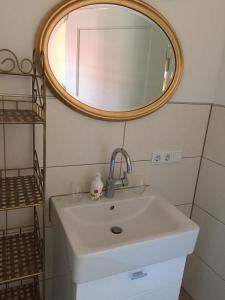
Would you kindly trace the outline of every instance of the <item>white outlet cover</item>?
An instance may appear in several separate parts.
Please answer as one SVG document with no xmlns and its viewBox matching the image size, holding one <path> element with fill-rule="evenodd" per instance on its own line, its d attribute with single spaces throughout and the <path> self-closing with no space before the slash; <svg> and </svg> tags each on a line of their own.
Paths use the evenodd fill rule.
<svg viewBox="0 0 225 300">
<path fill-rule="evenodd" d="M 151 157 L 152 164 L 167 164 L 180 162 L 182 160 L 183 152 L 181 151 L 164 151 L 162 152 L 153 152 L 152 155 L 152 159 Z M 169 156 L 169 160 L 168 158 Z"/>
</svg>

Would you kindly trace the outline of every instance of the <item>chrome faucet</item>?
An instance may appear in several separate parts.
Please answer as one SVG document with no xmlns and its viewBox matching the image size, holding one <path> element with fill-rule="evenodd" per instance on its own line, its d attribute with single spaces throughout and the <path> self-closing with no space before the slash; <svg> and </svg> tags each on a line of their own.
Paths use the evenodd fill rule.
<svg viewBox="0 0 225 300">
<path fill-rule="evenodd" d="M 105 196 L 108 198 L 112 198 L 114 195 L 115 189 L 124 186 L 128 186 L 128 182 L 127 173 L 131 173 L 132 171 L 132 167 L 131 160 L 127 152 L 122 148 L 118 148 L 114 150 L 112 154 L 110 164 L 110 168 L 109 175 L 106 181 L 106 189 Z M 123 174 L 123 178 L 114 179 L 114 170 L 116 159 L 116 157 L 118 153 L 121 153 L 124 157 L 126 161 L 127 169 L 127 171 L 124 171 Z"/>
</svg>

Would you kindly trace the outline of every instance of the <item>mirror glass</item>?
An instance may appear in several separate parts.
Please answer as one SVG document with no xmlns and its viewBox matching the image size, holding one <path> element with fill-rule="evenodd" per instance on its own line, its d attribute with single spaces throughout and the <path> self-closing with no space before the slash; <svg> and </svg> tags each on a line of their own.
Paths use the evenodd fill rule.
<svg viewBox="0 0 225 300">
<path fill-rule="evenodd" d="M 56 79 L 66 92 L 80 102 L 97 109 L 113 112 L 123 112 L 135 110 L 145 107 L 159 99 L 169 88 L 173 80 L 176 68 L 176 61 L 173 47 L 165 32 L 152 20 L 139 12 L 123 6 L 111 4 L 95 4 L 81 7 L 64 16 L 53 29 L 48 40 L 48 57 L 50 68 Z"/>
</svg>

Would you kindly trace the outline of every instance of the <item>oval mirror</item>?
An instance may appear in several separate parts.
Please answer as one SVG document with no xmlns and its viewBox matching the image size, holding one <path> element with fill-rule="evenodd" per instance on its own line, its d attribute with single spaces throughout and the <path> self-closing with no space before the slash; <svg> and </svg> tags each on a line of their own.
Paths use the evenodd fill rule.
<svg viewBox="0 0 225 300">
<path fill-rule="evenodd" d="M 46 77 L 54 91 L 68 104 L 74 108 L 91 116 L 103 119 L 114 120 L 126 120 L 141 117 L 158 109 L 168 101 L 175 91 L 181 79 L 183 67 L 182 51 L 178 40 L 174 31 L 165 18 L 156 10 L 140 0 L 128 0 L 124 1 L 116 0 L 107 1 L 103 0 L 79 0 L 77 1 L 65 1 L 54 9 L 43 22 L 38 32 L 36 44 L 37 49 L 44 52 Z"/>
</svg>

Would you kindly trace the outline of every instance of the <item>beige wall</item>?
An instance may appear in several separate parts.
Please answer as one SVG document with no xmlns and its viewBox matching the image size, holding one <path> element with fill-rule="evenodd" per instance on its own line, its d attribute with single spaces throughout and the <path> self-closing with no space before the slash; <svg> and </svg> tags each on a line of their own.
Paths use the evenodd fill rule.
<svg viewBox="0 0 225 300">
<path fill-rule="evenodd" d="M 225 46 L 223 50 L 223 55 L 220 67 L 219 77 L 217 82 L 217 86 L 216 93 L 215 103 L 221 105 L 225 105 L 225 86 L 224 82 L 225 76 Z"/>
<path fill-rule="evenodd" d="M 225 2 L 221 0 L 214 2 L 208 0 L 203 2 L 199 0 L 182 1 L 178 0 L 166 1 L 155 1 L 147 1 L 160 10 L 170 21 L 175 28 L 183 46 L 185 62 L 184 76 L 181 85 L 169 104 L 157 112 L 140 120 L 125 122 L 106 122 L 92 119 L 73 111 L 63 104 L 48 91 L 47 112 L 47 196 L 71 192 L 77 189 L 87 192 L 91 180 L 97 171 L 101 171 L 105 178 L 108 172 L 110 156 L 114 148 L 123 146 L 127 149 L 132 158 L 134 169 L 130 179 L 131 185 L 135 185 L 141 180 L 160 190 L 169 200 L 188 215 L 192 204 L 198 170 L 211 103 L 214 101 L 224 42 L 221 38 L 225 22 Z M 59 0 L 22 0 L 18 1 L 10 0 L 1 0 L 0 19 L 0 43 L 1 47 L 13 49 L 21 57 L 31 56 L 35 33 L 42 17 Z M 12 124 L 7 130 L 6 141 L 6 150 L 8 161 L 8 166 L 26 166 L 30 164 L 30 138 L 28 138 L 31 127 L 23 126 L 19 129 Z M 153 166 L 150 161 L 151 151 L 182 150 L 184 156 L 181 163 L 167 165 Z M 8 98 L 12 94 L 21 96 L 29 94 L 29 87 L 23 82 L 16 80 L 11 81 L 7 80 L 0 81 L 0 97 Z M 51 281 L 54 276 L 52 267 L 51 242 L 51 224 L 47 222 L 47 271 L 49 299 L 51 294 Z M 29 210 L 9 213 L 9 225 L 18 225 L 22 222 L 30 223 Z M 3 163 L 3 150 L 2 127 L 0 127 L 0 168 Z M 4 223 L 4 217 L 0 216 L 0 221 Z"/>
<path fill-rule="evenodd" d="M 160 10 L 168 19 L 175 29 L 181 41 L 184 50 L 185 66 L 184 76 L 180 88 L 172 99 L 173 101 L 198 102 L 213 102 L 215 98 L 216 86 L 219 74 L 219 68 L 221 64 L 225 42 L 224 30 L 225 26 L 225 17 L 224 19 L 225 3 L 223 0 L 210 1 L 194 0 L 185 1 L 175 0 L 170 1 L 164 0 L 160 1 L 156 0 L 148 0 L 147 2 Z M 10 0 L 1 0 L 0 18 L 1 22 L 0 31 L 1 43 L 2 47 L 6 47 L 16 51 L 20 57 L 31 56 L 34 40 L 35 33 L 42 18 L 55 4 L 60 2 L 57 0 L 22 0 L 18 1 Z M 14 92 L 18 94 L 18 85 L 15 90 L 11 87 Z"/>
</svg>

